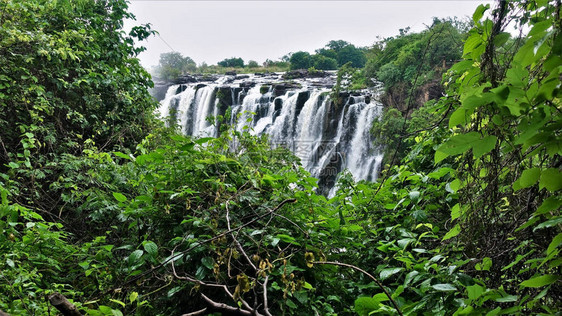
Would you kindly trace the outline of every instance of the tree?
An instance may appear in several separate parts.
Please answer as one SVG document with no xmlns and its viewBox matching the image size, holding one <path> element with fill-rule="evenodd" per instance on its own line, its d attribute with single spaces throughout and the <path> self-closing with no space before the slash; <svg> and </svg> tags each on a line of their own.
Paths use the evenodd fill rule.
<svg viewBox="0 0 562 316">
<path fill-rule="evenodd" d="M 1 139 L 2 145 L 0 171 L 5 172 L 9 162 L 16 164 L 25 163 L 35 174 L 53 171 L 39 166 L 48 162 L 40 160 L 49 154 L 82 153 L 86 139 L 109 149 L 118 144 L 130 145 L 147 133 L 145 128 L 151 119 L 150 113 L 156 106 L 146 88 L 153 86 L 150 76 L 141 66 L 135 57 L 144 48 L 134 48 L 134 40 L 141 40 L 151 35 L 150 26 L 135 27 L 128 36 L 119 31 L 123 24 L 123 20 L 133 16 L 126 12 L 127 4 L 121 1 L 46 2 L 34 0 L 25 2 L 2 1 L 2 20 L 3 26 L 0 30 L 0 84 L 0 127 L 3 131 Z"/>
<path fill-rule="evenodd" d="M 143 69 L 136 57 L 144 49 L 133 44 L 146 38 L 153 33 L 149 25 L 134 27 L 128 35 L 122 29 L 124 20 L 134 18 L 127 10 L 127 2 L 123 0 L 45 1 L 41 0 L 12 1 L 0 0 L 0 127 L 0 279 L 0 309 L 15 315 L 46 315 L 53 309 L 48 307 L 47 297 L 57 291 L 87 300 L 104 286 L 103 278 L 110 277 L 103 258 L 112 257 L 111 250 L 98 248 L 106 241 L 88 239 L 88 225 L 78 214 L 80 198 L 74 199 L 72 192 L 80 180 L 72 176 L 79 169 L 85 175 L 92 165 L 83 164 L 83 159 L 98 149 L 130 151 L 155 127 L 153 112 L 157 105 L 147 90 L 153 85 L 150 75 Z M 95 272 L 99 277 L 88 278 L 78 263 L 88 259 L 88 248 L 97 251 L 100 260 Z M 82 238 L 91 243 L 82 249 L 77 240 Z"/>
<path fill-rule="evenodd" d="M 237 58 L 233 57 L 231 58 L 225 59 L 222 61 L 218 62 L 218 65 L 222 67 L 229 67 L 240 68 L 244 67 L 244 62 L 242 58 Z"/>
<path fill-rule="evenodd" d="M 255 68 L 259 67 L 259 65 L 256 61 L 252 60 L 251 59 L 248 63 L 248 67 L 251 68 Z"/>
<path fill-rule="evenodd" d="M 315 69 L 322 70 L 333 70 L 337 69 L 337 62 L 335 59 L 326 57 L 322 55 L 317 54 L 312 56 L 312 60 L 313 66 Z"/>
<path fill-rule="evenodd" d="M 160 55 L 159 65 L 157 67 L 157 73 L 159 77 L 163 79 L 168 80 L 174 79 L 180 76 L 189 72 L 195 72 L 197 68 L 196 63 L 189 57 L 183 57 L 182 53 L 176 52 L 168 52 Z"/>
<path fill-rule="evenodd" d="M 332 40 L 325 46 L 329 49 L 332 50 L 337 53 L 339 53 L 340 50 L 347 46 L 352 45 L 348 42 L 343 40 Z"/>
<path fill-rule="evenodd" d="M 356 48 L 355 46 L 350 44 L 341 48 L 337 53 L 337 57 L 338 65 L 341 66 L 351 61 L 351 65 L 356 68 L 362 68 L 366 62 L 366 58 L 364 52 L 360 49 Z"/>
<path fill-rule="evenodd" d="M 319 55 L 337 60 L 337 53 L 335 50 L 326 48 L 316 49 L 316 54 Z"/>
<path fill-rule="evenodd" d="M 307 52 L 301 51 L 297 52 L 296 52 L 291 55 L 289 60 L 291 64 L 291 69 L 307 69 L 311 67 L 312 65 L 311 55 Z"/>
</svg>

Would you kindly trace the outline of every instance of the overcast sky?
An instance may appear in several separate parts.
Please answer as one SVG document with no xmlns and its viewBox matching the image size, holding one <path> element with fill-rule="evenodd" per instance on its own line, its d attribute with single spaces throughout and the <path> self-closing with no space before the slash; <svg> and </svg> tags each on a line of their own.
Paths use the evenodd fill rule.
<svg viewBox="0 0 562 316">
<path fill-rule="evenodd" d="M 288 53 L 302 50 L 312 53 L 331 40 L 345 40 L 357 46 L 370 46 L 377 40 L 377 36 L 384 38 L 398 34 L 400 28 L 411 27 L 412 31 L 419 31 L 430 25 L 433 17 L 462 17 L 471 16 L 475 8 L 482 3 L 491 3 L 491 1 L 469 0 L 460 1 L 454 0 L 429 1 L 423 0 L 399 1 L 237 1 L 230 0 L 220 1 L 193 1 L 131 0 L 129 9 L 137 18 L 135 22 L 128 21 L 125 25 L 126 31 L 134 25 L 150 23 L 159 34 L 142 43 L 148 49 L 139 56 L 143 65 L 149 67 L 158 64 L 159 54 L 174 50 L 192 58 L 197 63 L 215 64 L 223 59 L 233 57 L 242 57 L 245 61 L 254 60 L 261 64 L 267 59 L 276 60 Z"/>
</svg>

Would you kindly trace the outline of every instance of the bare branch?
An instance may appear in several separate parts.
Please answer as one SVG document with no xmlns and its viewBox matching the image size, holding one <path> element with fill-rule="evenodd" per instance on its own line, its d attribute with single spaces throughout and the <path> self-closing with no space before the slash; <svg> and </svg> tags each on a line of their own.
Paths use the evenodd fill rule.
<svg viewBox="0 0 562 316">
<path fill-rule="evenodd" d="M 256 266 L 253 263 L 234 234 L 231 232 L 230 234 L 234 241 L 238 250 L 240 251 L 243 256 L 253 269 L 256 271 L 258 270 Z M 226 213 L 227 227 L 230 232 L 231 228 L 229 216 L 229 202 L 226 202 Z"/>
<path fill-rule="evenodd" d="M 227 312 L 233 315 L 241 315 L 252 316 L 252 315 L 259 316 L 263 316 L 257 312 L 253 313 L 252 311 L 245 310 L 238 308 L 233 307 L 226 304 L 222 303 L 215 302 L 203 294 L 201 294 L 202 298 L 209 304 L 211 310 L 221 312 Z"/>
<path fill-rule="evenodd" d="M 272 316 L 272 315 L 269 311 L 268 301 L 267 286 L 269 276 L 268 274 L 265 278 L 263 285 L 263 296 L 264 308 L 264 312 L 266 316 Z"/>
<path fill-rule="evenodd" d="M 206 308 L 193 312 L 185 314 L 180 315 L 182 316 L 193 316 L 202 315 L 206 315 L 208 314 L 208 310 L 209 309 Z"/>
<path fill-rule="evenodd" d="M 261 219 L 270 215 L 278 210 L 283 206 L 288 203 L 294 203 L 298 200 L 294 199 L 286 199 L 274 208 L 263 214 L 254 218 L 254 219 L 235 228 L 226 231 L 220 234 L 213 237 L 197 243 L 188 249 L 171 256 L 166 260 L 157 265 L 150 269 L 124 282 L 124 285 L 134 282 L 151 273 L 154 271 L 175 260 L 180 256 L 188 253 L 194 249 L 204 244 L 211 242 L 220 238 L 237 230 L 241 230 L 241 229 L 250 225 Z M 106 291 L 106 293 L 113 291 L 113 289 Z"/>
<path fill-rule="evenodd" d="M 59 293 L 56 293 L 49 296 L 49 302 L 56 308 L 65 316 L 82 316 L 82 315 L 78 310 L 75 305 L 68 301 L 64 296 Z"/>
</svg>

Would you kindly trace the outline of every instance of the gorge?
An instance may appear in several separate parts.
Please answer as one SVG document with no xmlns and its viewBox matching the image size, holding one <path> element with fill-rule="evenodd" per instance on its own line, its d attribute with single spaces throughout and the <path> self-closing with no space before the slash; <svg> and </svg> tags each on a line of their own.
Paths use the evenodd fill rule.
<svg viewBox="0 0 562 316">
<path fill-rule="evenodd" d="M 304 168 L 318 179 L 319 192 L 325 195 L 333 195 L 338 174 L 347 168 L 356 181 L 361 180 L 374 181 L 377 177 L 382 159 L 382 149 L 374 145 L 370 132 L 373 121 L 379 118 L 382 112 L 382 105 L 372 96 L 377 94 L 374 90 L 365 90 L 359 93 L 339 93 L 334 103 L 331 89 L 336 81 L 334 73 L 323 73 L 315 78 L 307 77 L 288 80 L 289 74 L 273 74 L 233 75 L 217 76 L 200 80 L 191 77 L 184 83 L 168 85 L 165 94 L 154 93 L 160 102 L 159 112 L 162 118 L 166 118 L 169 125 L 176 124 L 183 134 L 198 137 L 216 137 L 221 129 L 221 125 L 227 123 L 239 132 L 247 131 L 253 135 L 267 134 L 272 147 L 281 146 L 289 149 L 299 157 Z"/>
</svg>

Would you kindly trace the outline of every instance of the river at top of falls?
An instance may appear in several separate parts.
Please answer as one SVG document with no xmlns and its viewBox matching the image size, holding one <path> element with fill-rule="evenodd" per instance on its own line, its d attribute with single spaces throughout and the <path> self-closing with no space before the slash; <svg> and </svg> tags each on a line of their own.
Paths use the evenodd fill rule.
<svg viewBox="0 0 562 316">
<path fill-rule="evenodd" d="M 259 77 L 251 75 L 241 79 L 225 76 L 214 82 L 185 84 L 169 86 L 166 94 L 160 105 L 159 112 L 168 124 L 178 124 L 183 134 L 197 137 L 218 136 L 219 123 L 215 117 L 225 114 L 227 107 L 231 108 L 232 118 L 229 124 L 239 131 L 247 131 L 254 135 L 268 134 L 272 146 L 285 146 L 301 159 L 302 166 L 319 180 L 320 192 L 327 195 L 333 195 L 337 174 L 346 168 L 356 180 L 376 181 L 382 159 L 382 150 L 374 145 L 370 130 L 374 120 L 379 119 L 382 112 L 382 106 L 371 99 L 366 101 L 364 96 L 348 96 L 344 105 L 337 109 L 330 99 L 330 88 L 334 78 L 295 81 L 289 84 L 276 77 Z"/>
</svg>

